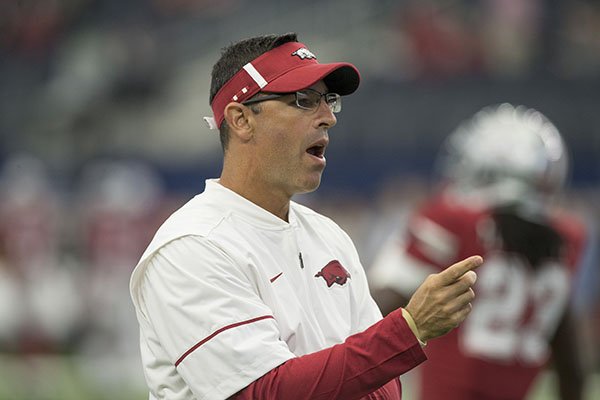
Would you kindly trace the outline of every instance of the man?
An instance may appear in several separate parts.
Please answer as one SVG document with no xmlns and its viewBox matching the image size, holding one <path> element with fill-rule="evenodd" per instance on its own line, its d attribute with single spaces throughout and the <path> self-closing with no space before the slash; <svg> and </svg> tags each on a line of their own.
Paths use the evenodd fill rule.
<svg viewBox="0 0 600 400">
<path fill-rule="evenodd" d="M 210 102 L 215 117 L 207 120 L 219 130 L 224 153 L 223 169 L 219 180 L 207 180 L 205 190 L 172 215 L 159 230 L 132 275 L 131 291 L 140 326 L 142 358 L 151 399 L 399 399 L 401 395 L 399 376 L 426 359 L 420 344 L 452 329 L 466 318 L 474 293 L 470 288 L 476 277 L 472 270 L 483 262 L 479 256 L 472 257 L 427 280 L 408 306 L 383 319 L 368 291 L 365 274 L 351 240 L 334 222 L 290 200 L 294 194 L 314 191 L 319 185 L 324 168 L 329 129 L 336 124 L 335 112 L 341 111 L 341 97 L 357 90 L 360 73 L 349 63 L 318 64 L 315 55 L 292 34 L 279 36 L 262 36 L 240 41 L 227 48 L 213 68 Z"/>
<path fill-rule="evenodd" d="M 546 364 L 551 351 L 559 378 L 561 399 L 581 400 L 582 376 L 568 304 L 573 278 L 582 255 L 585 233 L 582 225 L 576 218 L 556 208 L 551 200 L 562 188 L 567 174 L 567 155 L 564 143 L 556 127 L 539 112 L 520 106 L 503 104 L 485 108 L 459 126 L 447 140 L 439 165 L 444 177 L 442 190 L 419 207 L 409 219 L 407 228 L 383 246 L 370 271 L 373 294 L 385 313 L 403 305 L 427 275 L 436 272 L 466 254 L 482 254 L 487 260 L 478 272 L 477 295 L 470 318 L 459 328 L 427 347 L 428 362 L 419 369 L 421 400 L 513 400 L 525 398 L 538 374 Z"/>
</svg>

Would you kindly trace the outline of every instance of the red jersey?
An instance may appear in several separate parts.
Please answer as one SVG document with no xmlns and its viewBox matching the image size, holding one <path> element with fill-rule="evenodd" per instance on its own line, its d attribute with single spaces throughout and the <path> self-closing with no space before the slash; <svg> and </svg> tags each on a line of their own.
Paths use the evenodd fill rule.
<svg viewBox="0 0 600 400">
<path fill-rule="evenodd" d="M 494 237 L 494 223 L 489 210 L 470 208 L 448 196 L 441 195 L 426 204 L 410 219 L 406 250 L 409 256 L 423 263 L 443 269 L 464 258 L 477 254 L 484 256 L 484 264 L 477 269 L 478 279 L 474 288 L 476 295 L 471 313 L 460 327 L 441 337 L 431 341 L 425 349 L 429 360 L 421 368 L 421 392 L 423 400 L 494 400 L 524 399 L 534 379 L 547 362 L 550 354 L 549 343 L 558 326 L 567 306 L 574 273 L 582 252 L 585 235 L 583 225 L 571 215 L 555 214 L 550 217 L 550 224 L 563 240 L 563 258 L 545 261 L 535 268 L 528 265 L 525 258 L 501 251 Z"/>
</svg>

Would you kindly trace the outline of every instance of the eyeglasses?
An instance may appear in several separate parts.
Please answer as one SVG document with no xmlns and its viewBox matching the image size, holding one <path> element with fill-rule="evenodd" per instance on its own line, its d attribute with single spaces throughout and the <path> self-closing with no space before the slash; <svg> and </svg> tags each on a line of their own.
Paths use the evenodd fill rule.
<svg viewBox="0 0 600 400">
<path fill-rule="evenodd" d="M 336 93 L 321 93 L 312 89 L 305 89 L 292 93 L 270 94 L 252 99 L 242 102 L 245 105 L 258 103 L 263 101 L 275 99 L 294 94 L 295 96 L 295 103 L 298 108 L 311 111 L 315 111 L 319 106 L 322 98 L 324 98 L 326 103 L 333 113 L 337 113 L 341 111 L 342 105 L 341 96 Z"/>
</svg>

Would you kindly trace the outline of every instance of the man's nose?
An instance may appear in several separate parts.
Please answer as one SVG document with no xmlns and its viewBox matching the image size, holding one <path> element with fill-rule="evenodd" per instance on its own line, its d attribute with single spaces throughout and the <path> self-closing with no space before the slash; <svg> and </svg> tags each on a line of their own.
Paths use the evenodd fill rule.
<svg viewBox="0 0 600 400">
<path fill-rule="evenodd" d="M 327 103 L 323 97 L 322 97 L 318 107 L 317 113 L 318 117 L 319 127 L 324 125 L 328 128 L 334 127 L 337 122 L 337 119 L 331 108 Z"/>
</svg>

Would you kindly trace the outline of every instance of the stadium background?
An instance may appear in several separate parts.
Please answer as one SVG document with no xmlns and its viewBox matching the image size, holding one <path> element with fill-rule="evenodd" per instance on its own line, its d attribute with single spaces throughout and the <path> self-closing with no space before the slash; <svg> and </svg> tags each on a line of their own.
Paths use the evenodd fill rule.
<svg viewBox="0 0 600 400">
<path fill-rule="evenodd" d="M 221 153 L 218 137 L 203 124 L 202 116 L 209 115 L 208 94 L 211 67 L 222 47 L 237 39 L 257 34 L 296 31 L 322 62 L 342 59 L 358 65 L 363 79 L 358 94 L 344 99 L 344 109 L 331 135 L 327 167 L 321 188 L 315 193 L 297 198 L 337 220 L 352 235 L 367 267 L 393 222 L 401 222 L 405 210 L 427 193 L 436 152 L 443 138 L 463 119 L 485 105 L 506 101 L 533 107 L 545 113 L 561 131 L 572 152 L 572 169 L 565 204 L 583 214 L 592 229 L 596 229 L 599 214 L 600 132 L 600 4 L 596 1 L 525 0 L 377 1 L 359 0 L 295 1 L 253 0 L 7 0 L 0 2 L 0 268 L 0 399 L 146 399 L 138 356 L 136 322 L 127 294 L 127 280 L 131 269 L 155 227 L 168 213 L 203 188 L 203 179 L 219 174 Z M 599 267 L 595 261 L 578 284 L 575 310 L 580 321 L 585 363 L 591 372 L 587 398 L 600 398 L 598 386 L 600 314 L 598 296 Z M 555 399 L 551 373 L 542 378 L 531 399 Z M 411 399 L 410 375 L 405 381 L 406 398 Z"/>
</svg>

